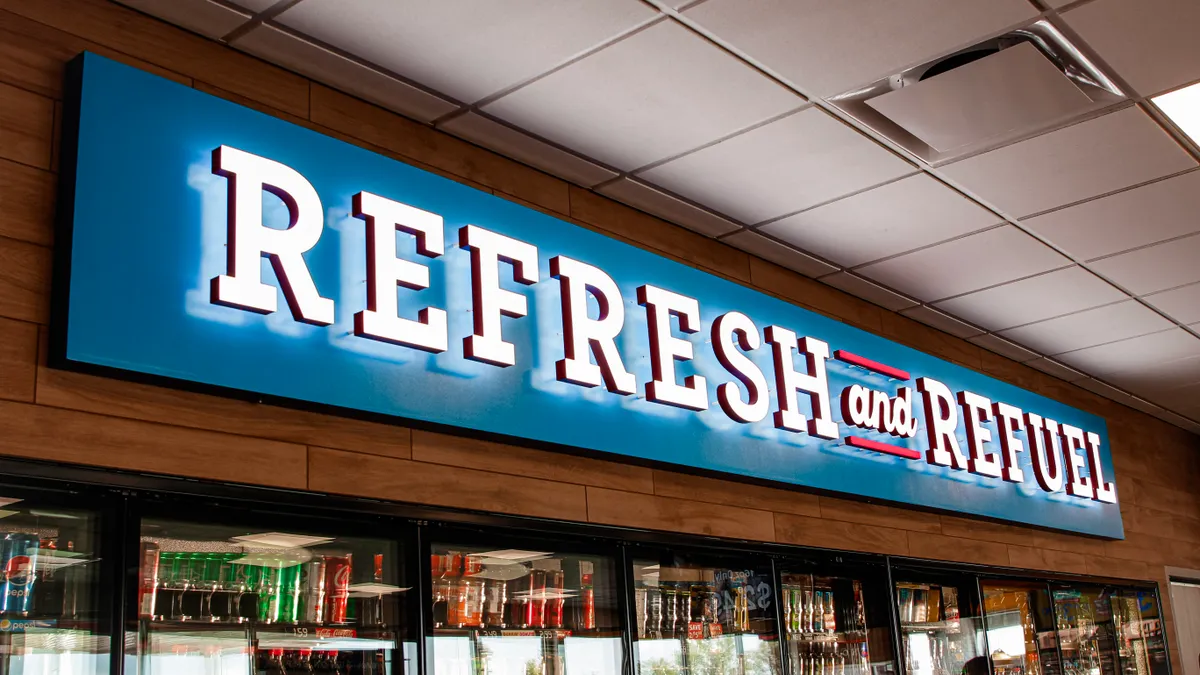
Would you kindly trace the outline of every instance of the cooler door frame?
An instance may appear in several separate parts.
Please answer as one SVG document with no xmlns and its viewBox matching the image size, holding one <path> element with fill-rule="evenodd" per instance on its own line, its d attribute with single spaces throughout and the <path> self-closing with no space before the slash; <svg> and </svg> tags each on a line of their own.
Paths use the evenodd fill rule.
<svg viewBox="0 0 1200 675">
<path fill-rule="evenodd" d="M 896 652 L 897 672 L 903 675 L 914 675 L 908 672 L 907 645 L 902 629 L 899 609 L 897 605 L 898 583 L 905 580 L 896 578 L 908 571 L 918 578 L 910 583 L 935 583 L 943 585 L 952 585 L 958 589 L 960 601 L 964 592 L 969 593 L 969 598 L 981 624 L 983 644 L 983 655 L 988 656 L 991 652 L 984 620 L 984 611 L 982 591 L 979 581 L 982 569 L 976 568 L 964 568 L 955 564 L 940 565 L 934 561 L 903 559 L 891 559 L 889 564 L 890 580 L 890 600 L 894 610 L 894 618 L 893 629 L 900 649 Z"/>
</svg>

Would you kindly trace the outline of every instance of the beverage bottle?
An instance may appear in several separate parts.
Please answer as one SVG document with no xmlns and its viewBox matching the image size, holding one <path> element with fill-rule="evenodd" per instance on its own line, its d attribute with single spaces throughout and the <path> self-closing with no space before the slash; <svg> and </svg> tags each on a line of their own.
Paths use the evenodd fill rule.
<svg viewBox="0 0 1200 675">
<path fill-rule="evenodd" d="M 789 586 L 783 586 L 783 608 L 784 628 L 787 633 L 792 633 L 792 605 L 793 589 Z"/>
<path fill-rule="evenodd" d="M 530 574 L 531 584 L 531 601 L 529 607 L 529 625 L 538 628 L 546 627 L 546 571 L 541 569 L 533 569 Z"/>
<path fill-rule="evenodd" d="M 576 630 L 594 630 L 596 626 L 594 580 L 593 582 L 594 564 L 590 561 L 580 561 L 580 593 L 581 599 L 580 606 L 582 610 L 581 615 L 577 621 Z M 635 602 L 641 602 L 638 606 L 639 626 L 644 633 L 646 601 L 645 589 L 641 588 L 638 592 Z"/>
<path fill-rule="evenodd" d="M 301 675 L 312 675 L 315 671 L 312 662 L 312 649 L 303 649 L 298 652 L 296 660 L 296 666 L 295 670 Z"/>
<path fill-rule="evenodd" d="M 204 562 L 203 554 L 193 553 L 178 553 L 179 568 L 181 585 L 179 599 L 180 611 L 180 620 L 193 620 L 200 618 L 203 602 L 201 584 Z"/>
<path fill-rule="evenodd" d="M 156 615 L 156 599 L 158 584 L 160 553 L 160 548 L 156 542 L 144 541 L 140 545 L 140 577 L 139 600 L 139 617 L 150 619 Z"/>
<path fill-rule="evenodd" d="M 486 580 L 485 589 L 485 609 L 484 623 L 490 627 L 501 628 L 505 627 L 505 610 L 507 599 L 507 586 L 502 580 Z"/>
<path fill-rule="evenodd" d="M 344 556 L 328 556 L 324 557 L 326 580 L 326 595 L 325 622 L 333 624 L 341 624 L 346 622 L 352 564 L 351 557 L 348 553 Z"/>
<path fill-rule="evenodd" d="M 0 611 L 11 615 L 22 616 L 29 616 L 33 607 L 33 593 L 36 577 L 36 564 L 40 540 L 34 535 L 16 532 L 5 535 L 0 551 L 2 551 L 4 580 L 2 588 L 4 596 L 0 603 Z"/>
<path fill-rule="evenodd" d="M 381 592 L 370 600 L 370 609 L 371 619 L 369 625 L 380 627 L 386 627 L 390 613 L 387 608 L 390 604 L 389 598 Z M 372 579 L 374 584 L 381 587 L 384 585 L 384 559 L 383 554 L 375 554 Z"/>
<path fill-rule="evenodd" d="M 299 613 L 296 619 L 305 623 L 318 624 L 322 623 L 325 603 L 326 588 L 325 563 L 322 559 L 308 561 L 299 566 L 300 571 L 299 580 L 300 588 Z"/>
<path fill-rule="evenodd" d="M 53 561 L 43 563 L 44 571 L 39 574 L 39 578 L 35 585 L 33 603 L 39 616 L 47 617 L 61 615 L 63 606 L 64 584 L 64 577 Z M 57 555 L 57 544 L 55 540 L 50 538 L 40 539 L 39 545 L 40 553 L 43 557 Z"/>
<path fill-rule="evenodd" d="M 462 591 L 460 598 L 458 617 L 459 627 L 480 627 L 483 622 L 483 608 L 484 602 L 482 581 L 465 577 L 462 581 Z"/>
<path fill-rule="evenodd" d="M 674 586 L 674 582 L 664 582 L 660 581 L 662 592 L 663 624 L 662 637 L 666 638 L 675 637 L 677 634 L 678 620 L 678 614 L 677 591 Z"/>
<path fill-rule="evenodd" d="M 279 621 L 287 623 L 298 623 L 301 618 L 301 587 L 302 565 L 287 566 L 280 571 L 280 602 Z"/>
<path fill-rule="evenodd" d="M 441 628 L 448 625 L 448 603 L 451 592 L 451 583 L 449 579 L 439 578 L 433 581 L 433 599 L 432 616 L 435 628 Z"/>
<path fill-rule="evenodd" d="M 545 592 L 547 596 L 546 619 L 545 623 L 548 628 L 564 628 L 564 611 L 565 599 L 564 588 L 565 576 L 562 570 L 547 571 L 546 582 L 547 587 Z"/>
<path fill-rule="evenodd" d="M 266 670 L 267 675 L 290 675 L 284 661 L 284 649 L 271 649 L 268 654 Z"/>
<path fill-rule="evenodd" d="M 800 622 L 800 632 L 807 633 L 811 630 L 813 606 L 812 591 L 806 587 L 803 592 Z"/>
<path fill-rule="evenodd" d="M 664 600 L 663 589 L 660 587 L 649 587 L 647 590 L 647 619 L 646 638 L 655 639 L 662 637 L 662 633 L 664 624 Z"/>
<path fill-rule="evenodd" d="M 824 631 L 831 634 L 836 632 L 836 611 L 834 603 L 834 597 L 832 589 L 825 592 L 825 604 L 824 627 Z"/>
<path fill-rule="evenodd" d="M 265 623 L 275 623 L 279 621 L 281 616 L 282 595 L 281 570 L 275 567 L 261 567 L 257 580 L 257 593 L 258 605 L 257 616 L 259 621 Z"/>
<path fill-rule="evenodd" d="M 259 604 L 258 586 L 260 574 L 257 567 L 239 564 L 233 566 L 233 575 L 234 581 L 232 602 L 237 622 L 244 622 L 256 619 L 262 620 L 259 614 Z"/>
</svg>

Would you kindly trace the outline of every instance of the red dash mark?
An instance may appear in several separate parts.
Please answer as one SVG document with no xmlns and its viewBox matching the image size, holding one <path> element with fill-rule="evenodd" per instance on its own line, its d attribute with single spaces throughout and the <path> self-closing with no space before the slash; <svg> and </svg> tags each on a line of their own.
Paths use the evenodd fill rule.
<svg viewBox="0 0 1200 675">
<path fill-rule="evenodd" d="M 909 372 L 892 367 L 843 350 L 835 350 L 834 357 L 838 360 L 861 367 L 886 376 L 900 380 L 908 380 L 912 377 Z"/>
<path fill-rule="evenodd" d="M 846 444 L 850 446 L 892 455 L 914 460 L 920 459 L 922 455 L 919 451 L 891 444 L 874 441 L 855 436 L 849 436 L 845 438 Z"/>
</svg>

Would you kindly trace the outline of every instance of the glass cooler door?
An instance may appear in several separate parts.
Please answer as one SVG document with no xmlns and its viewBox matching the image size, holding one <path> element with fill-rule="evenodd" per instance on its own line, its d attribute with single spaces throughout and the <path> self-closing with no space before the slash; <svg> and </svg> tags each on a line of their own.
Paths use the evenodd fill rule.
<svg viewBox="0 0 1200 675">
<path fill-rule="evenodd" d="M 1169 671 L 1168 659 L 1158 598 L 1154 591 L 1142 589 L 1122 589 L 1111 596 L 1122 675 L 1167 675 Z"/>
<path fill-rule="evenodd" d="M 897 569 L 894 573 L 898 616 L 901 630 L 901 642 L 908 675 L 988 675 L 990 670 L 986 657 L 987 650 L 975 578 L 967 575 L 946 574 L 916 570 Z"/>
<path fill-rule="evenodd" d="M 1061 675 L 1053 606 L 1050 601 L 1049 589 L 1045 583 L 1014 581 L 997 581 L 983 580 L 982 585 L 988 645 L 995 675 Z"/>
<path fill-rule="evenodd" d="M 660 552 L 652 555 L 635 554 L 632 560 L 632 574 L 636 623 L 635 660 L 638 675 L 780 675 L 781 664 L 772 570 L 768 561 Z"/>
<path fill-rule="evenodd" d="M 781 564 L 782 608 L 788 657 L 793 675 L 884 675 L 895 672 L 886 570 L 883 565 L 859 565 L 789 562 Z"/>
<path fill-rule="evenodd" d="M 562 543 L 503 541 L 494 545 L 481 545 L 481 537 L 466 536 L 470 544 L 434 543 L 431 547 L 431 602 L 432 636 L 429 655 L 434 675 L 621 675 L 623 659 L 622 628 L 617 600 L 616 564 L 612 555 L 561 550 Z"/>
<path fill-rule="evenodd" d="M 1052 593 L 1056 614 L 1056 623 L 1063 660 L 1064 675 L 1116 675 L 1113 603 L 1116 592 L 1112 587 L 1092 586 L 1053 587 Z"/>
<path fill-rule="evenodd" d="M 87 499 L 64 495 L 60 498 L 47 491 L 30 492 L 0 488 L 0 675 L 97 675 L 110 673 L 110 630 L 108 596 L 103 584 L 112 574 L 102 572 L 103 556 L 100 546 L 100 510 L 79 508 Z"/>
<path fill-rule="evenodd" d="M 340 525 L 328 530 L 310 518 L 305 526 L 283 529 L 245 524 L 227 525 L 164 519 L 143 519 L 141 526 L 137 596 L 128 616 L 137 618 L 137 632 L 127 636 L 127 673 L 145 675 L 386 675 L 409 672 L 404 648 L 407 584 L 400 563 L 400 545 L 392 540 L 339 535 Z"/>
</svg>

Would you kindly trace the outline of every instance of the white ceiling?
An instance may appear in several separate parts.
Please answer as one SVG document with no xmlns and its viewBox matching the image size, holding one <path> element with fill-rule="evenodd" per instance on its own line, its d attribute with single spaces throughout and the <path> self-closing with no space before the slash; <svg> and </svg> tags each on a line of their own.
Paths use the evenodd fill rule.
<svg viewBox="0 0 1200 675">
<path fill-rule="evenodd" d="M 1180 0 L 640 0 L 118 0 L 702 233 L 1199 433 L 1200 421 L 1200 151 L 1147 103 L 1150 97 L 1200 80 L 1200 54 L 1194 39 L 1200 1 Z M 1128 96 L 966 157 L 929 165 L 855 118 L 836 96 L 864 90 L 893 75 L 1038 21 L 1047 21 Z"/>
</svg>

